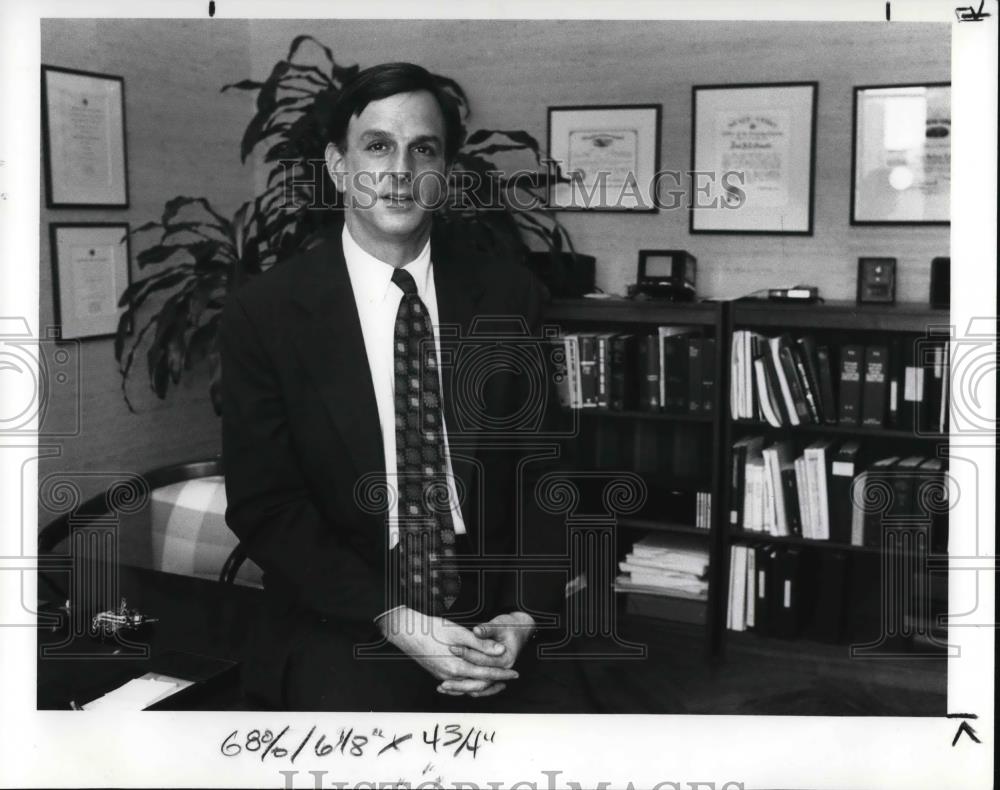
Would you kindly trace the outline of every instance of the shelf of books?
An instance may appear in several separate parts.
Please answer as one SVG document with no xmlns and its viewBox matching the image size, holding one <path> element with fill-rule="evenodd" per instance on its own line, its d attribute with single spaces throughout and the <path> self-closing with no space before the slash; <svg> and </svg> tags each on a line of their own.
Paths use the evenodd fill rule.
<svg viewBox="0 0 1000 790">
<path fill-rule="evenodd" d="M 719 531 L 712 501 L 718 501 L 722 475 L 716 452 L 721 442 L 725 364 L 720 352 L 722 305 L 615 299 L 556 300 L 549 308 L 544 323 L 557 329 L 552 338 L 560 401 L 567 421 L 574 428 L 563 449 L 574 471 L 580 475 L 581 501 L 577 510 L 606 516 L 603 485 L 616 477 L 628 477 L 644 490 L 638 505 L 614 514 L 616 527 L 615 567 L 610 575 L 619 613 L 631 620 L 649 618 L 701 628 L 710 650 L 712 598 L 718 591 L 710 582 Z"/>
<path fill-rule="evenodd" d="M 948 527 L 947 445 L 948 405 L 947 313 L 911 305 L 860 308 L 845 304 L 797 306 L 737 302 L 730 305 L 727 356 L 729 384 L 721 459 L 726 471 L 719 582 L 727 589 L 718 627 L 722 644 L 730 633 L 741 645 L 747 640 L 804 640 L 841 646 L 844 658 L 942 657 L 946 637 L 939 623 L 947 601 L 946 575 L 929 571 L 934 555 L 946 556 Z M 928 662 L 943 672 L 944 662 Z"/>
<path fill-rule="evenodd" d="M 945 326 L 949 319 L 949 311 L 932 309 L 925 304 L 915 303 L 901 303 L 890 305 L 858 305 L 854 302 L 833 300 L 821 303 L 805 304 L 775 302 L 768 300 L 746 300 L 731 303 L 734 319 L 740 325 L 768 328 L 802 327 L 814 330 L 848 330 L 870 332 L 874 331 L 924 333 L 936 326 Z"/>
</svg>

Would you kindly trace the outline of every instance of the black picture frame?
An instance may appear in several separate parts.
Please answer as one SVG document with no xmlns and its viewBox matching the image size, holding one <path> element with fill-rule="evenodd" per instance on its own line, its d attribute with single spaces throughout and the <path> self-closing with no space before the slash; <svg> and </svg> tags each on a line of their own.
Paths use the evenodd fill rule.
<svg viewBox="0 0 1000 790">
<path fill-rule="evenodd" d="M 52 281 L 53 314 L 55 323 L 59 328 L 59 335 L 61 340 L 87 340 L 112 338 L 116 336 L 122 308 L 117 306 L 125 289 L 132 285 L 132 273 L 130 239 L 130 226 L 124 222 L 57 222 L 49 224 L 49 235 Z M 66 323 L 67 311 L 62 299 L 63 288 L 66 284 L 65 268 L 71 262 L 60 259 L 60 232 L 77 230 L 81 231 L 101 229 L 117 232 L 108 233 L 106 243 L 111 243 L 113 239 L 119 239 L 118 243 L 124 246 L 124 287 L 118 289 L 115 295 L 116 312 L 114 318 L 107 317 L 108 331 L 66 331 Z M 130 327 L 126 334 L 131 335 L 132 331 Z"/>
<path fill-rule="evenodd" d="M 127 131 L 125 92 L 125 84 L 122 76 L 42 64 L 41 71 L 42 142 L 46 198 L 46 207 L 52 209 L 108 209 L 129 207 Z M 121 200 L 94 200 L 62 199 L 57 196 L 62 175 L 53 159 L 54 108 L 50 106 L 51 94 L 49 83 L 50 76 L 64 76 L 84 78 L 110 84 L 118 89 L 119 103 L 117 109 L 120 116 L 120 131 L 109 128 L 109 132 L 117 131 L 120 135 L 121 150 L 113 152 L 112 168 L 119 166 L 121 174 Z M 117 139 L 108 144 L 115 145 Z"/>
<path fill-rule="evenodd" d="M 761 228 L 750 225 L 742 227 L 697 227 L 696 184 L 691 184 L 689 208 L 689 233 L 695 234 L 775 236 L 812 236 L 814 228 L 817 114 L 819 85 L 817 81 L 795 81 L 789 82 L 737 83 L 724 84 L 694 85 L 691 90 L 691 149 L 690 168 L 691 178 L 699 170 L 698 131 L 698 93 L 733 91 L 768 90 L 777 91 L 806 88 L 810 93 L 807 115 L 809 124 L 808 159 L 808 173 L 799 175 L 800 181 L 804 175 L 805 199 L 805 221 L 801 226 L 788 229 L 780 228 Z"/>
<path fill-rule="evenodd" d="M 569 118 L 576 114 L 585 119 L 587 113 L 604 113 L 653 112 L 653 129 L 648 131 L 652 136 L 652 140 L 646 141 L 646 145 L 652 145 L 649 154 L 652 158 L 648 174 L 650 186 L 655 188 L 655 175 L 659 172 L 662 140 L 662 105 L 654 103 L 637 103 L 632 104 L 580 105 L 566 105 L 550 106 L 547 111 L 547 150 L 549 157 L 557 163 L 564 159 L 559 154 L 562 148 L 561 139 L 559 145 L 554 138 L 556 117 L 563 114 Z M 580 206 L 560 204 L 557 198 L 557 191 L 561 185 L 550 180 L 548 184 L 547 198 L 548 208 L 555 211 L 620 213 L 637 214 L 654 214 L 659 212 L 659 202 L 654 194 L 649 195 L 649 205 L 644 207 L 600 206 Z M 637 182 L 642 183 L 647 173 L 636 175 Z M 564 168 L 560 167 L 560 172 L 563 176 L 567 175 Z"/>
<path fill-rule="evenodd" d="M 864 91 L 921 88 L 951 88 L 951 82 L 921 82 L 919 83 L 901 83 L 855 86 L 853 90 L 852 113 L 851 185 L 850 192 L 850 226 L 950 226 L 950 220 L 903 219 L 857 219 L 858 207 L 857 195 L 858 189 L 859 115 L 859 100 Z"/>
</svg>

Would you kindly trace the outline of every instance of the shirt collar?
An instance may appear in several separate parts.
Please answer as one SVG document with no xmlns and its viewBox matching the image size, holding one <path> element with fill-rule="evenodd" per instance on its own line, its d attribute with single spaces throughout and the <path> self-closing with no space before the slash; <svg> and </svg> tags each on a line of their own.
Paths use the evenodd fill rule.
<svg viewBox="0 0 1000 790">
<path fill-rule="evenodd" d="M 382 302 L 392 286 L 391 279 L 394 267 L 370 254 L 359 245 L 350 233 L 345 222 L 342 233 L 342 244 L 345 259 L 352 285 L 356 293 L 369 303 Z M 424 299 L 429 289 L 431 274 L 430 241 L 429 238 L 416 258 L 402 267 L 413 276 L 419 296 Z"/>
</svg>

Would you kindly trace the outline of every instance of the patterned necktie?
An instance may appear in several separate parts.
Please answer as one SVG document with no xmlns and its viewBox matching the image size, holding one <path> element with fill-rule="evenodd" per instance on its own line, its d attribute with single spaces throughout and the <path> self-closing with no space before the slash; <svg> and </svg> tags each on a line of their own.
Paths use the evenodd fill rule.
<svg viewBox="0 0 1000 790">
<path fill-rule="evenodd" d="M 403 292 L 396 319 L 394 337 L 394 392 L 399 523 L 399 558 L 400 580 L 407 605 L 428 614 L 439 615 L 449 608 L 457 597 L 460 584 L 457 570 L 447 562 L 454 556 L 455 538 L 448 493 L 440 389 L 433 332 L 429 313 L 418 295 L 416 284 L 409 272 L 396 267 L 391 279 Z"/>
</svg>

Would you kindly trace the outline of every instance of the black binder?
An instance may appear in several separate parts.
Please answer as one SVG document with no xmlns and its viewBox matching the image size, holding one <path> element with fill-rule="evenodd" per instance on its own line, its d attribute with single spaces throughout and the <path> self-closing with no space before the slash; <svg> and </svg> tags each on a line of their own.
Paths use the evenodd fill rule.
<svg viewBox="0 0 1000 790">
<path fill-rule="evenodd" d="M 851 487 L 854 479 L 860 471 L 859 465 L 860 443 L 856 441 L 847 441 L 840 446 L 834 455 L 829 478 L 830 541 L 847 545 L 851 544 L 851 531 L 853 511 L 851 495 Z"/>
<path fill-rule="evenodd" d="M 804 598 L 804 593 L 801 587 L 800 566 L 802 551 L 795 547 L 787 547 L 777 553 L 773 569 L 773 583 L 768 593 L 769 602 L 768 621 L 771 635 L 781 637 L 795 637 L 800 629 Z"/>
<path fill-rule="evenodd" d="M 839 387 L 840 396 L 839 423 L 845 425 L 857 425 L 860 419 L 861 399 L 861 377 L 864 354 L 864 346 L 850 344 L 843 346 L 841 350 L 840 380 Z"/>
<path fill-rule="evenodd" d="M 815 605 L 807 632 L 808 637 L 824 642 L 837 643 L 844 641 L 846 625 L 846 606 L 848 553 L 837 550 L 820 552 L 818 572 L 813 575 L 816 599 Z"/>
</svg>

